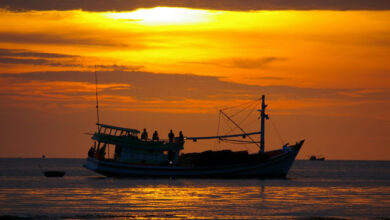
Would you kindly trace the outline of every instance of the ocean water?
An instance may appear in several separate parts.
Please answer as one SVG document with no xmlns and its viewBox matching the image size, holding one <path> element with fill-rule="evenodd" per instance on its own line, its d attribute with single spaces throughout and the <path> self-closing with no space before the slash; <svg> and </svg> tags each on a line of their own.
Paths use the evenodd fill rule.
<svg viewBox="0 0 390 220">
<path fill-rule="evenodd" d="M 11 217 L 49 219 L 202 219 L 352 219 L 390 219 L 390 161 L 296 161 L 286 179 L 242 179 L 232 180 L 210 179 L 128 179 L 106 178 L 82 168 L 85 159 L 0 159 L 0 217 L 5 218 Z M 64 178 L 45 178 L 39 169 L 38 164 L 44 169 L 59 169 L 67 172 Z"/>
</svg>

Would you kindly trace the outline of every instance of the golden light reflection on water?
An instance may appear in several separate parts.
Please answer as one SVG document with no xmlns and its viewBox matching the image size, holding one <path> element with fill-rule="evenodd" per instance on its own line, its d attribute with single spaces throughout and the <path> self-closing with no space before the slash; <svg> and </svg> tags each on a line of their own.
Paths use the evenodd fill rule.
<svg viewBox="0 0 390 220">
<path fill-rule="evenodd" d="M 119 188 L 118 181 L 108 181 L 115 188 L 64 188 L 42 189 L 37 190 L 31 189 L 26 190 L 8 189 L 3 190 L 2 194 L 14 195 L 9 199 L 15 199 L 18 208 L 25 210 L 31 208 L 30 212 L 34 213 L 34 208 L 57 214 L 73 212 L 73 214 L 86 213 L 91 215 L 122 216 L 135 216 L 139 218 L 147 217 L 166 218 L 178 217 L 193 218 L 245 218 L 277 216 L 296 216 L 300 213 L 308 214 L 312 209 L 319 213 L 326 213 L 330 211 L 335 215 L 345 216 L 344 209 L 345 204 L 349 204 L 349 207 L 356 207 L 368 212 L 369 207 L 376 207 L 383 208 L 390 204 L 385 195 L 390 192 L 388 187 L 303 187 L 265 186 L 261 183 L 257 186 L 224 186 L 218 183 L 214 186 L 200 183 L 188 185 L 185 181 L 175 185 L 167 184 L 140 185 L 126 188 L 126 183 L 119 182 L 124 188 Z M 4 207 L 9 207 L 3 200 L 0 204 Z"/>
</svg>

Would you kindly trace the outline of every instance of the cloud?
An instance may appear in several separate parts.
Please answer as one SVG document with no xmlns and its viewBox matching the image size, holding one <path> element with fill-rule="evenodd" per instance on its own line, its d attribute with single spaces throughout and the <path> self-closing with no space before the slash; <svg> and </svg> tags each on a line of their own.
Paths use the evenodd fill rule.
<svg viewBox="0 0 390 220">
<path fill-rule="evenodd" d="M 6 58 L 0 57 L 0 64 L 14 64 L 33 65 L 39 65 L 52 66 L 71 67 L 80 66 L 76 64 L 63 63 L 55 62 L 45 59 L 28 59 L 10 58 Z"/>
<path fill-rule="evenodd" d="M 10 49 L 0 48 L 0 64 L 13 65 L 37 65 L 42 66 L 71 67 L 80 66 L 80 64 L 72 63 L 68 61 L 74 61 L 74 58 L 80 58 L 79 56 L 73 55 L 54 53 L 38 52 L 20 49 Z"/>
<path fill-rule="evenodd" d="M 364 117 L 368 110 L 373 118 L 390 119 L 387 110 L 390 105 L 390 89 L 345 89 L 323 88 L 303 88 L 283 85 L 273 86 L 250 85 L 223 81 L 223 78 L 185 74 L 161 74 L 138 71 L 118 71 L 98 71 L 99 104 L 107 111 L 118 112 L 151 112 L 183 114 L 214 114 L 218 109 L 241 105 L 256 100 L 264 93 L 267 97 L 267 102 L 273 107 L 268 110 L 274 115 L 306 115 L 348 117 Z M 9 74 L 0 74 L 0 109 L 22 108 L 26 109 L 33 108 L 40 111 L 47 111 L 50 105 L 49 111 L 56 111 L 64 113 L 78 111 L 90 111 L 95 105 L 95 81 L 94 72 L 68 71 L 60 72 L 40 72 Z M 366 111 L 362 111 L 363 107 Z"/>
<path fill-rule="evenodd" d="M 275 98 L 282 97 L 288 99 L 341 99 L 356 99 L 369 97 L 390 92 L 385 90 L 376 90 L 369 93 L 364 92 L 360 89 L 342 89 L 320 88 L 303 88 L 288 86 L 272 86 L 250 85 L 223 81 L 223 78 L 208 76 L 200 76 L 188 74 L 160 74 L 148 72 L 136 71 L 98 71 L 98 78 L 99 84 L 127 84 L 132 86 L 127 89 L 118 90 L 112 89 L 106 89 L 107 94 L 123 96 L 130 96 L 140 100 L 151 100 L 155 99 L 168 100 L 198 99 L 209 100 L 253 99 L 263 94 L 269 94 Z M 60 72 L 41 72 L 10 74 L 1 74 L 0 79 L 18 82 L 29 82 L 33 81 L 50 82 L 61 82 L 94 83 L 94 72 L 67 71 Z M 360 96 L 351 96 L 350 93 L 358 93 Z"/>
<path fill-rule="evenodd" d="M 89 45 L 122 47 L 143 48 L 143 45 L 129 45 L 121 43 L 111 42 L 107 39 L 103 40 L 100 40 L 93 37 L 81 37 L 77 35 L 68 36 L 61 34 L 36 33 L 27 33 L 5 32 L 0 32 L 0 41 L 10 43 L 19 43 L 42 44 L 54 44 L 59 45 L 57 44 L 72 45 Z"/>
<path fill-rule="evenodd" d="M 233 67 L 240 68 L 248 69 L 257 68 L 262 68 L 271 63 L 272 62 L 278 61 L 285 60 L 284 58 L 272 57 L 263 57 L 265 58 L 252 59 L 248 59 L 238 58 L 232 59 L 227 62 L 227 64 Z"/>
<path fill-rule="evenodd" d="M 137 66 L 119 65 L 115 65 L 117 64 L 111 65 L 104 65 L 100 64 L 100 65 L 89 66 L 89 68 L 97 67 L 95 68 L 99 71 L 137 71 L 145 67 L 143 66 Z"/>
<path fill-rule="evenodd" d="M 0 56 L 2 57 L 6 56 L 7 57 L 31 57 L 50 58 L 66 58 L 77 57 L 79 56 L 63 54 L 53 53 L 36 52 L 20 49 L 10 49 L 0 48 Z"/>
<path fill-rule="evenodd" d="M 2 0 L 0 3 L 0 7 L 7 9 L 16 11 L 31 10 L 70 10 L 81 9 L 87 11 L 131 11 L 140 8 L 149 8 L 161 6 L 172 7 L 182 7 L 217 10 L 237 10 L 241 11 L 258 10 L 390 10 L 390 2 L 387 0 L 372 0 L 368 1 L 362 0 L 330 0 L 326 1 L 320 0 L 298 0 L 294 1 L 286 0 L 275 0 L 271 1 L 263 0 L 244 0 L 240 1 L 234 0 L 224 0 L 220 1 L 200 0 L 196 1 L 188 0 L 162 0 L 140 1 L 115 0 L 111 1 L 101 1 L 97 2 L 93 0 L 76 1 L 72 0 Z"/>
<path fill-rule="evenodd" d="M 261 79 L 259 80 L 272 80 L 279 81 L 291 79 L 288 77 L 284 77 L 268 76 L 261 76 L 255 77 L 255 76 L 253 77 L 243 77 L 244 79 L 248 79 L 252 80 L 250 79 L 254 80 L 253 79 L 257 80 Z"/>
<path fill-rule="evenodd" d="M 139 70 L 143 68 L 143 66 L 114 65 L 102 65 L 104 64 L 96 65 L 85 65 L 82 61 L 88 60 L 92 61 L 97 58 L 83 57 L 78 55 L 51 53 L 33 51 L 21 49 L 10 49 L 0 48 L 0 64 L 9 65 L 31 65 L 42 66 L 65 67 L 80 67 L 88 69 L 95 69 L 99 71 L 105 70 L 103 71 L 134 71 Z"/>
<path fill-rule="evenodd" d="M 263 57 L 261 58 L 234 58 L 222 59 L 206 61 L 195 61 L 185 62 L 183 63 L 195 64 L 208 65 L 212 65 L 230 68 L 252 69 L 264 68 L 271 63 L 278 61 L 282 61 L 287 59 L 286 58 L 278 57 Z"/>
</svg>

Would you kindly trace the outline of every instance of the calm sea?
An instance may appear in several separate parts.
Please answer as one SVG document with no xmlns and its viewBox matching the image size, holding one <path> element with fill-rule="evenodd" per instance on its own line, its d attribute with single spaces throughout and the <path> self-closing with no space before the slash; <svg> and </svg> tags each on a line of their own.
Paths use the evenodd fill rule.
<svg viewBox="0 0 390 220">
<path fill-rule="evenodd" d="M 194 219 L 198 218 L 217 219 L 326 219 L 330 218 L 351 219 L 383 219 L 390 218 L 390 161 L 296 161 L 286 179 L 272 179 L 268 180 L 252 179 L 225 180 L 213 179 L 127 179 L 105 178 L 83 168 L 84 159 L 0 159 L 0 214 L 3 218 L 18 217 L 49 219 L 95 219 L 99 218 L 114 219 Z M 64 178 L 44 178 L 38 167 L 39 163 L 43 169 L 59 169 L 67 172 Z"/>
</svg>

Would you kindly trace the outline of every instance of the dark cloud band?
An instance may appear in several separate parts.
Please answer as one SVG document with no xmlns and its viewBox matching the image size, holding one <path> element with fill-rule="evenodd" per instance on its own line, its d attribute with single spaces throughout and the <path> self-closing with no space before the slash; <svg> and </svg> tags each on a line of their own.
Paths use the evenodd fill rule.
<svg viewBox="0 0 390 220">
<path fill-rule="evenodd" d="M 248 94 L 252 94 L 254 98 L 261 94 L 272 94 L 271 97 L 285 97 L 291 99 L 316 99 L 351 100 L 361 98 L 379 99 L 382 100 L 390 94 L 388 90 L 369 93 L 359 93 L 360 89 L 343 89 L 321 88 L 304 88 L 280 85 L 278 86 L 272 86 L 250 85 L 223 81 L 223 80 L 217 77 L 209 76 L 201 76 L 186 74 L 161 74 L 138 71 L 99 71 L 98 76 L 100 84 L 123 84 L 132 85 L 127 89 L 121 89 L 105 90 L 106 94 L 118 95 L 126 97 L 133 97 L 140 100 L 148 100 L 157 98 L 163 100 L 199 99 L 206 100 L 212 100 L 216 99 L 225 100 L 229 100 L 233 98 L 237 98 L 248 99 Z M 16 82 L 26 82 L 39 80 L 41 82 L 69 82 L 94 83 L 94 72 L 66 71 L 61 72 L 39 72 L 12 74 L 0 74 L 0 78 L 7 78 Z M 356 96 L 344 95 L 348 93 L 353 94 L 358 93 L 362 95 L 358 97 Z"/>
<path fill-rule="evenodd" d="M 78 56 L 62 54 L 54 53 L 33 52 L 31 51 L 19 49 L 8 49 L 0 48 L 0 57 L 5 57 L 3 56 L 10 57 L 29 57 L 48 58 L 65 58 L 78 57 Z"/>
</svg>

